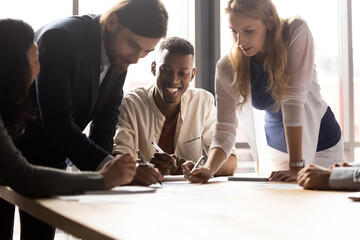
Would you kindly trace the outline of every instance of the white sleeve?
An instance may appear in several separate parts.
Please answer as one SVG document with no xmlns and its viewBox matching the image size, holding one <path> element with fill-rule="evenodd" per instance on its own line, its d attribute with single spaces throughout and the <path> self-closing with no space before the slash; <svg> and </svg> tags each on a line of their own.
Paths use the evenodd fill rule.
<svg viewBox="0 0 360 240">
<path fill-rule="evenodd" d="M 214 104 L 214 98 L 210 93 L 208 94 L 212 96 L 206 99 L 205 105 L 206 111 L 204 122 L 204 128 L 202 136 L 203 144 L 203 148 L 207 155 L 211 144 L 213 135 L 216 121 L 216 108 Z"/>
<path fill-rule="evenodd" d="M 128 153 L 132 155 L 133 155 L 135 146 L 135 134 L 136 134 L 133 126 L 132 125 L 131 117 L 128 112 L 130 112 L 126 103 L 126 99 L 124 99 L 120 107 L 120 113 L 118 117 L 118 122 L 116 128 L 116 132 L 114 140 L 114 145 L 112 153 L 113 155 L 120 154 L 122 155 Z"/>
<path fill-rule="evenodd" d="M 289 84 L 289 94 L 285 96 L 282 102 L 283 120 L 285 126 L 302 126 L 303 122 L 302 113 L 308 92 L 310 91 L 313 79 L 314 57 L 314 42 L 310 30 L 305 22 L 301 20 L 294 20 L 289 32 L 288 55 L 288 70 L 290 75 Z"/>
<path fill-rule="evenodd" d="M 215 132 L 213 138 L 212 144 L 210 149 L 216 147 L 222 148 L 226 154 L 227 158 L 229 157 L 235 144 L 236 138 L 236 134 L 238 123 L 237 111 L 236 111 L 238 104 L 235 98 L 234 94 L 235 94 L 234 90 L 235 86 L 231 85 L 232 81 L 231 76 L 228 71 L 231 71 L 222 59 L 217 65 L 215 78 L 216 84 L 216 93 L 217 115 L 217 121 L 215 127 Z"/>
</svg>

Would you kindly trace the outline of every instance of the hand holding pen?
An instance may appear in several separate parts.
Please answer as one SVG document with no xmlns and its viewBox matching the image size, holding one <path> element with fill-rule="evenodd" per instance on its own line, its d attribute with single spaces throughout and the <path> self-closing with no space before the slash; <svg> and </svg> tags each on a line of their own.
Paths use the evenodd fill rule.
<svg viewBox="0 0 360 240">
<path fill-rule="evenodd" d="M 201 156 L 195 164 L 191 171 L 190 170 L 189 179 L 192 175 L 193 171 L 203 163 L 205 162 L 205 157 L 203 156 Z"/>
<path fill-rule="evenodd" d="M 185 162 L 182 166 L 184 177 L 193 183 L 204 183 L 208 181 L 211 177 L 210 169 L 204 166 L 199 167 L 202 164 L 206 161 L 202 155 L 194 165 L 194 162 L 190 161 Z"/>
<path fill-rule="evenodd" d="M 162 182 L 162 176 L 159 172 L 158 169 L 154 168 L 153 164 L 147 162 L 145 158 L 139 150 L 138 149 L 137 153 L 140 160 L 142 160 L 136 165 L 138 166 L 136 174 L 132 183 L 132 184 L 149 186 L 147 185 L 149 185 L 158 183 L 162 185 L 161 180 Z"/>
<path fill-rule="evenodd" d="M 178 170 L 176 158 L 176 156 L 166 153 L 154 142 L 152 142 L 152 144 L 158 152 L 154 154 L 154 155 L 150 161 L 150 162 L 154 164 L 156 168 L 158 168 L 160 172 L 164 175 L 172 174 Z"/>
</svg>

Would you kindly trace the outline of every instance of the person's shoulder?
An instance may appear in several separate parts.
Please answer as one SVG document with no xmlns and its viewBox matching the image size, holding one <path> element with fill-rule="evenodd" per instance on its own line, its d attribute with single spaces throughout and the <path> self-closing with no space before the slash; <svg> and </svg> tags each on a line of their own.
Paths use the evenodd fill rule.
<svg viewBox="0 0 360 240">
<path fill-rule="evenodd" d="M 122 106 L 129 105 L 139 105 L 139 103 L 142 103 L 142 105 L 147 105 L 148 103 L 148 97 L 152 87 L 148 88 L 140 87 L 134 89 L 129 91 L 130 92 L 125 93 L 121 104 Z"/>
<path fill-rule="evenodd" d="M 286 20 L 288 21 L 290 26 L 296 28 L 297 28 L 305 24 L 307 24 L 305 20 L 298 16 L 294 16 L 296 17 L 293 17 Z"/>
<path fill-rule="evenodd" d="M 65 37 L 64 33 L 68 33 L 69 36 L 73 36 L 73 37 L 91 29 L 95 29 L 93 30 L 98 31 L 98 24 L 97 20 L 98 16 L 91 14 L 87 14 L 89 15 L 75 16 L 71 16 L 69 17 L 56 20 L 47 24 L 36 31 L 36 39 L 40 39 L 39 38 L 46 33 L 52 33 L 61 32 L 61 36 Z"/>
<path fill-rule="evenodd" d="M 228 69 L 232 69 L 232 67 L 229 55 L 224 55 L 226 56 L 221 57 L 217 63 L 217 67 L 218 71 L 220 69 L 224 70 Z"/>
<path fill-rule="evenodd" d="M 206 104 L 209 103 L 213 104 L 214 100 L 214 98 L 213 94 L 208 91 L 204 89 L 198 88 L 190 88 L 185 92 L 184 97 L 187 101 L 194 101 L 198 102 L 202 104 Z"/>
<path fill-rule="evenodd" d="M 309 28 L 305 20 L 304 20 L 298 16 L 295 17 L 286 19 L 286 22 L 288 26 L 289 30 L 289 35 L 291 36 L 295 34 L 297 32 L 304 30 L 309 31 Z"/>
<path fill-rule="evenodd" d="M 48 29 L 55 28 L 59 28 L 57 29 L 64 28 L 69 28 L 83 26 L 94 22 L 99 17 L 93 14 L 88 14 L 86 15 L 82 15 L 72 16 L 56 20 L 44 26 L 47 27 Z"/>
<path fill-rule="evenodd" d="M 209 97 L 213 97 L 212 93 L 204 89 L 200 88 L 188 88 L 186 92 L 187 95 L 194 96 Z"/>
<path fill-rule="evenodd" d="M 231 83 L 233 79 L 234 75 L 234 69 L 231 62 L 230 57 L 231 56 L 227 55 L 223 57 L 217 62 L 216 71 L 216 81 Z"/>
</svg>

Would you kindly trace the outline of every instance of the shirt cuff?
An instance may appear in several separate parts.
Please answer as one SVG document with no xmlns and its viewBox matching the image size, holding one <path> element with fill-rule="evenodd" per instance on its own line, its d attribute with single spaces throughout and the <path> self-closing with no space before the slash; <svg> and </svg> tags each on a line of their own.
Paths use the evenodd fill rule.
<svg viewBox="0 0 360 240">
<path fill-rule="evenodd" d="M 96 170 L 98 171 L 101 170 L 106 163 L 111 160 L 115 158 L 111 155 L 107 155 L 101 162 L 98 166 Z"/>
<path fill-rule="evenodd" d="M 353 177 L 353 181 L 357 183 L 360 183 L 360 168 L 357 168 L 354 173 Z"/>
<path fill-rule="evenodd" d="M 353 163 L 348 163 L 353 167 L 360 167 L 360 163 L 358 162 L 351 162 Z"/>
<path fill-rule="evenodd" d="M 329 181 L 329 185 L 331 189 L 338 190 L 352 190 L 352 189 L 360 187 L 360 183 L 354 181 L 355 173 L 358 172 L 359 168 L 349 167 L 337 167 L 332 170 Z"/>
</svg>

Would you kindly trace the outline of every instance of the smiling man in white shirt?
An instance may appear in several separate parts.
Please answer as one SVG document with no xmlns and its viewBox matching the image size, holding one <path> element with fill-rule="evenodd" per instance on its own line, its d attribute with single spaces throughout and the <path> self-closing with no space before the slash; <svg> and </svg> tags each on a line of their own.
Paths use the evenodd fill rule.
<svg viewBox="0 0 360 240">
<path fill-rule="evenodd" d="M 155 165 L 159 172 L 151 168 L 139 168 L 133 182 L 134 184 L 149 185 L 161 180 L 160 174 L 182 174 L 182 164 L 186 161 L 196 162 L 202 154 L 203 149 L 207 152 L 210 147 L 216 119 L 216 109 L 214 105 L 214 98 L 212 94 L 202 89 L 189 88 L 189 84 L 194 78 L 196 71 L 194 67 L 194 49 L 191 43 L 181 38 L 173 37 L 164 40 L 160 47 L 157 61 L 152 62 L 151 70 L 156 79 L 156 84 L 148 88 L 138 88 L 125 95 L 120 108 L 120 112 L 114 144 L 113 155 L 135 154 L 138 149 L 142 152 L 145 158 Z M 215 175 L 232 175 L 238 166 L 235 147 L 229 158 Z M 153 140 L 166 153 L 158 153 L 151 143 Z"/>
</svg>

